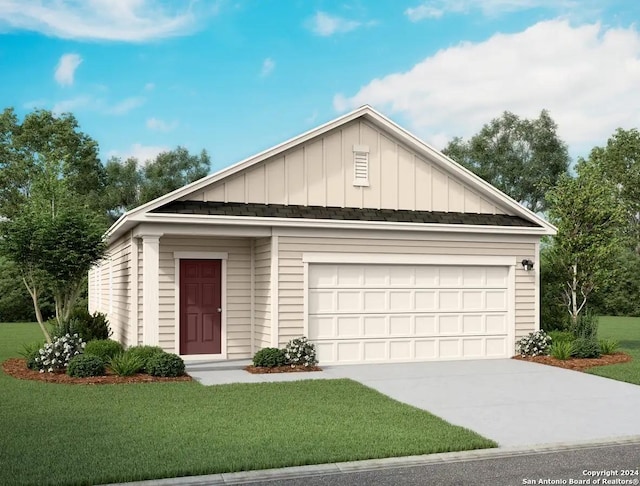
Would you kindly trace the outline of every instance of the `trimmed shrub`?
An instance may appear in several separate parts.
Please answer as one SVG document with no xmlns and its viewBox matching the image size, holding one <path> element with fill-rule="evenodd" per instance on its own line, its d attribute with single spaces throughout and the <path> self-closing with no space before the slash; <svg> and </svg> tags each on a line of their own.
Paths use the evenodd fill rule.
<svg viewBox="0 0 640 486">
<path fill-rule="evenodd" d="M 142 345 L 129 347 L 126 352 L 132 356 L 135 356 L 141 359 L 142 363 L 142 366 L 139 371 L 143 371 L 148 373 L 148 361 L 153 357 L 157 355 L 164 354 L 164 350 L 158 346 Z"/>
<path fill-rule="evenodd" d="M 93 355 L 82 354 L 76 356 L 70 360 L 67 370 L 69 376 L 82 378 L 85 377 L 101 376 L 105 374 L 106 370 L 104 361 L 100 357 Z"/>
<path fill-rule="evenodd" d="M 306 367 L 318 364 L 315 346 L 311 343 L 310 343 L 306 337 L 301 337 L 292 340 L 287 343 L 285 350 L 285 356 L 288 364 L 292 366 L 298 365 L 302 365 Z"/>
<path fill-rule="evenodd" d="M 267 347 L 260 350 L 255 354 L 253 358 L 253 362 L 254 366 L 259 367 L 273 367 L 284 366 L 287 362 L 284 351 L 280 349 L 271 347 Z"/>
<path fill-rule="evenodd" d="M 84 350 L 84 354 L 89 354 L 100 357 L 105 363 L 115 356 L 124 352 L 124 348 L 119 342 L 108 339 L 100 339 L 88 342 Z"/>
<path fill-rule="evenodd" d="M 571 332 L 567 331 L 560 331 L 556 330 L 548 332 L 548 335 L 551 339 L 551 343 L 554 344 L 561 342 L 566 342 L 571 343 L 577 338 Z"/>
<path fill-rule="evenodd" d="M 77 334 L 86 342 L 99 339 L 101 340 L 108 339 L 111 333 L 106 315 L 98 312 L 90 314 L 85 310 L 76 310 L 71 315 L 69 319 L 61 323 L 55 322 L 53 331 L 53 335 L 60 336 L 67 334 Z"/>
<path fill-rule="evenodd" d="M 572 357 L 579 358 L 598 358 L 601 356 L 601 352 L 599 344 L 596 339 L 583 337 L 578 337 L 572 344 Z"/>
<path fill-rule="evenodd" d="M 524 357 L 527 356 L 535 356 L 546 355 L 548 352 L 548 348 L 551 343 L 551 338 L 542 330 L 533 332 L 523 337 L 516 342 L 516 347 L 517 353 Z"/>
<path fill-rule="evenodd" d="M 27 367 L 33 370 L 38 370 L 38 366 L 35 359 L 39 356 L 39 350 L 44 347 L 44 342 L 35 342 L 28 344 L 23 344 L 23 349 L 18 354 L 24 358 L 25 358 Z"/>
<path fill-rule="evenodd" d="M 128 352 L 124 352 L 112 357 L 109 362 L 110 369 L 118 376 L 131 376 L 141 371 L 144 365 L 141 357 Z"/>
<path fill-rule="evenodd" d="M 175 377 L 183 375 L 185 372 L 185 368 L 184 361 L 178 356 L 176 354 L 163 352 L 162 354 L 157 354 L 148 359 L 147 366 L 147 371 L 149 375 L 160 377 Z"/>
<path fill-rule="evenodd" d="M 573 347 L 572 341 L 564 341 L 560 340 L 556 342 L 553 342 L 549 348 L 549 354 L 553 357 L 559 360 L 566 360 L 571 358 Z"/>
<path fill-rule="evenodd" d="M 599 322 L 598 316 L 588 310 L 579 315 L 576 325 L 573 323 L 570 329 L 577 338 L 596 339 Z"/>
<path fill-rule="evenodd" d="M 77 334 L 71 335 L 68 334 L 57 338 L 51 343 L 47 343 L 44 347 L 39 350 L 39 354 L 34 360 L 37 367 L 41 373 L 46 372 L 56 372 L 63 371 L 68 365 L 72 358 L 82 353 L 86 344 Z"/>
<path fill-rule="evenodd" d="M 618 350 L 619 344 L 617 341 L 609 339 L 603 339 L 599 341 L 600 350 L 602 354 L 607 355 L 615 354 Z"/>
</svg>

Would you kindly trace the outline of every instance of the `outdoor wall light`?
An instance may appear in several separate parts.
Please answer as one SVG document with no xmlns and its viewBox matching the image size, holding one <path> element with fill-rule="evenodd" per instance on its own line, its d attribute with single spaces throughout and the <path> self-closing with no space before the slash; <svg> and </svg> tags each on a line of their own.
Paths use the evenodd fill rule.
<svg viewBox="0 0 640 486">
<path fill-rule="evenodd" d="M 528 259 L 523 259 L 521 263 L 523 267 L 526 271 L 528 271 L 532 270 L 534 266 L 534 262 L 532 260 Z"/>
</svg>

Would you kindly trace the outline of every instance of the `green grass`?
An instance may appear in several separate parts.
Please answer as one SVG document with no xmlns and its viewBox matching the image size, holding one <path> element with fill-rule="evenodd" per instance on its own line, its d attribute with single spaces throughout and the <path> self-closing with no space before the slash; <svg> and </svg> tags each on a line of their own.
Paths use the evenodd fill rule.
<svg viewBox="0 0 640 486">
<path fill-rule="evenodd" d="M 640 318 L 636 317 L 600 317 L 598 338 L 603 339 L 613 339 L 619 342 L 619 346 L 618 350 L 625 352 L 631 355 L 633 359 L 631 362 L 624 363 L 591 368 L 587 372 L 592 374 L 640 385 Z"/>
<path fill-rule="evenodd" d="M 89 386 L 52 384 L 17 380 L 0 372 L 0 484 L 94 484 L 300 465 L 495 447 L 495 443 L 465 429 L 451 425 L 428 413 L 392 400 L 377 392 L 350 380 L 309 380 L 295 383 L 245 384 L 204 387 L 195 382 Z M 0 361 L 17 355 L 23 343 L 40 339 L 40 331 L 35 324 L 0 324 Z"/>
</svg>

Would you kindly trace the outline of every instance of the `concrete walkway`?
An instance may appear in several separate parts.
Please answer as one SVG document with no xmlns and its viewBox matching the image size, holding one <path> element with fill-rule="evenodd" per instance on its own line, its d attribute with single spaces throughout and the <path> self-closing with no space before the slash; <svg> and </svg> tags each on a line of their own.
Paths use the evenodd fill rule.
<svg viewBox="0 0 640 486">
<path fill-rule="evenodd" d="M 392 364 L 327 366 L 323 372 L 252 375 L 239 368 L 249 362 L 218 364 L 223 368 L 216 368 L 210 363 L 188 365 L 187 372 L 204 385 L 262 382 L 347 378 L 352 379 L 400 401 L 428 411 L 451 423 L 465 427 L 495 441 L 502 447 L 532 446 L 540 444 L 595 441 L 607 438 L 640 435 L 640 420 L 636 412 L 640 409 L 640 386 L 620 382 L 583 373 L 522 361 L 508 359 L 500 360 L 433 362 Z"/>
</svg>

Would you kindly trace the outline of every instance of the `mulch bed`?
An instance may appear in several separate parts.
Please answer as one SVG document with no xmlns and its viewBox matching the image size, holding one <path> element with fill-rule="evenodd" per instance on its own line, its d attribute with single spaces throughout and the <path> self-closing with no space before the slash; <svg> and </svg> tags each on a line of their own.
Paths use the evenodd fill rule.
<svg viewBox="0 0 640 486">
<path fill-rule="evenodd" d="M 523 357 L 519 356 L 514 356 L 514 359 L 516 359 L 544 364 L 563 368 L 578 371 L 583 371 L 591 367 L 608 365 L 613 364 L 624 363 L 632 360 L 631 356 L 625 353 L 620 352 L 610 355 L 603 355 L 599 358 L 583 358 L 585 359 L 574 358 L 566 360 L 559 360 L 550 356 Z"/>
<path fill-rule="evenodd" d="M 255 374 L 278 373 L 301 372 L 307 372 L 322 371 L 322 368 L 315 366 L 310 366 L 306 367 L 301 365 L 288 366 L 272 367 L 256 367 L 251 365 L 244 368 L 244 370 L 250 373 Z"/>
<path fill-rule="evenodd" d="M 105 384 L 139 383 L 156 382 L 192 381 L 192 378 L 188 375 L 177 377 L 156 377 L 145 374 L 137 374 L 132 376 L 126 377 L 117 376 L 108 370 L 107 375 L 95 377 L 79 378 L 71 377 L 63 373 L 41 373 L 27 368 L 25 359 L 17 358 L 10 358 L 2 363 L 2 369 L 6 374 L 18 379 L 39 381 L 55 383 L 92 385 Z"/>
</svg>

